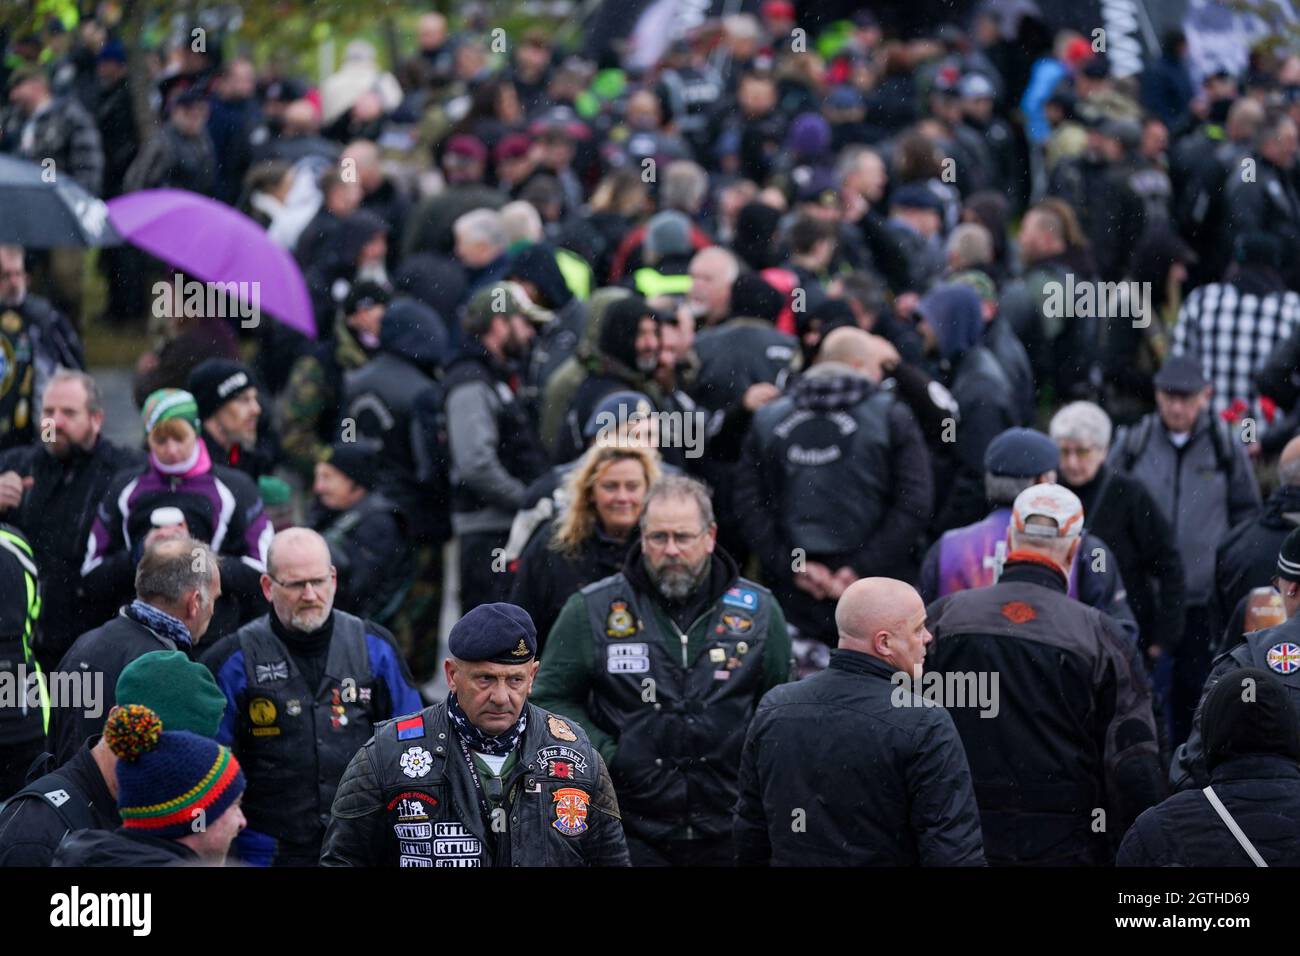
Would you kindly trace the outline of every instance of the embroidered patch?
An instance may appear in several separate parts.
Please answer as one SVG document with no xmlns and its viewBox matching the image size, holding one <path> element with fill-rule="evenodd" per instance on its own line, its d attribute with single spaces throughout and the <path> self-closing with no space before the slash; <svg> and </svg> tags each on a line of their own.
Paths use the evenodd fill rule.
<svg viewBox="0 0 1300 956">
<path fill-rule="evenodd" d="M 434 867 L 435 863 L 433 859 L 424 857 L 401 855 L 399 858 L 399 868 L 426 867 Z"/>
<path fill-rule="evenodd" d="M 1017 624 L 1023 624 L 1036 619 L 1037 614 L 1033 607 L 1024 602 L 1014 601 L 1003 605 L 1000 610 L 1001 614 L 1011 622 Z"/>
<path fill-rule="evenodd" d="M 648 645 L 644 643 L 607 644 L 607 673 L 644 673 L 650 671 Z"/>
<path fill-rule="evenodd" d="M 424 736 L 424 725 L 422 716 L 418 715 L 416 716 L 398 721 L 396 728 L 397 740 L 403 740 L 412 739 Z"/>
<path fill-rule="evenodd" d="M 460 822 L 443 822 L 434 824 L 433 853 L 438 867 L 473 867 L 480 866 L 481 862 L 478 857 L 482 850 L 482 843 Z"/>
<path fill-rule="evenodd" d="M 546 765 L 551 762 L 558 761 L 566 763 L 582 774 L 587 773 L 588 761 L 585 755 L 579 751 L 572 748 L 557 745 L 539 749 L 536 754 L 536 759 L 540 765 Z"/>
<path fill-rule="evenodd" d="M 709 658 L 710 662 L 715 664 L 724 662 L 727 658 L 726 650 L 722 648 L 711 648 L 709 651 Z"/>
<path fill-rule="evenodd" d="M 723 601 L 724 605 L 739 607 L 749 611 L 756 611 L 758 602 L 758 595 L 754 590 L 737 586 L 729 589 L 723 594 Z"/>
<path fill-rule="evenodd" d="M 752 630 L 754 622 L 752 617 L 747 614 L 739 612 L 724 612 L 721 616 L 721 620 L 728 633 L 735 634 L 747 634 Z"/>
<path fill-rule="evenodd" d="M 425 821 L 429 819 L 431 809 L 437 806 L 438 800 L 427 793 L 416 791 L 407 791 L 397 795 L 386 805 L 389 812 L 397 808 L 398 814 L 397 819 L 402 822 Z"/>
<path fill-rule="evenodd" d="M 554 792 L 553 796 L 556 806 L 556 820 L 552 822 L 553 827 L 566 836 L 577 836 L 587 829 L 586 817 L 589 798 L 585 791 L 575 788 L 562 788 Z"/>
<path fill-rule="evenodd" d="M 1300 668 L 1300 646 L 1289 642 L 1285 642 L 1274 645 L 1267 651 L 1266 660 L 1270 669 L 1283 674 L 1290 674 Z"/>
<path fill-rule="evenodd" d="M 302 707 L 300 699 L 290 699 L 286 704 L 286 713 L 291 716 L 299 716 L 302 712 Z"/>
<path fill-rule="evenodd" d="M 626 602 L 622 601 L 613 601 L 610 606 L 606 621 L 606 631 L 608 636 L 615 638 L 623 638 L 631 636 L 638 631 L 636 620 L 630 611 Z"/>
<path fill-rule="evenodd" d="M 277 680 L 288 680 L 289 676 L 287 661 L 282 660 L 268 664 L 255 664 L 255 677 L 258 684 Z"/>
<path fill-rule="evenodd" d="M 394 825 L 395 835 L 400 839 L 428 839 L 432 837 L 433 825 L 429 823 L 416 823 L 408 824 L 398 823 Z"/>
<path fill-rule="evenodd" d="M 428 751 L 417 745 L 409 748 L 401 756 L 399 763 L 405 775 L 412 778 L 422 777 L 428 774 L 432 765 L 432 756 Z"/>
<path fill-rule="evenodd" d="M 254 725 L 251 732 L 254 737 L 278 736 L 282 733 L 281 728 L 273 726 L 276 720 L 277 712 L 275 705 L 270 699 L 261 697 L 251 699 L 248 709 L 249 718 Z"/>
<path fill-rule="evenodd" d="M 571 742 L 575 742 L 578 738 L 567 722 L 556 716 L 552 715 L 548 715 L 548 729 L 550 733 L 554 738 Z"/>
</svg>

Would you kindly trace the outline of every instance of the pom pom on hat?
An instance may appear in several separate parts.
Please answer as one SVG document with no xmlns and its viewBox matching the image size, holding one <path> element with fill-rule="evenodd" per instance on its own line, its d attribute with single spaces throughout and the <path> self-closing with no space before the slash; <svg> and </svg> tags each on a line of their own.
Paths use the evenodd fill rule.
<svg viewBox="0 0 1300 956">
<path fill-rule="evenodd" d="M 103 732 L 104 738 L 110 749 L 119 760 L 134 762 L 147 752 L 154 750 L 161 739 L 163 728 L 162 721 L 154 711 L 142 705 L 133 704 L 117 708 L 110 716 Z"/>
</svg>

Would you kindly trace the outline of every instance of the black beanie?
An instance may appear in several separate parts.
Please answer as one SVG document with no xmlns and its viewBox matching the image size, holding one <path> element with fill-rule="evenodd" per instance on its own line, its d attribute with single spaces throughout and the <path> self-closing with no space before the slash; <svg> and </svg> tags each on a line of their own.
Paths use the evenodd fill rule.
<svg viewBox="0 0 1300 956">
<path fill-rule="evenodd" d="M 189 374 L 186 389 L 195 397 L 200 421 L 205 420 L 213 415 L 226 403 L 247 389 L 257 387 L 252 371 L 243 363 L 221 358 L 210 358 L 194 367 Z"/>
<path fill-rule="evenodd" d="M 1291 692 L 1267 670 L 1250 667 L 1235 670 L 1223 676 L 1207 696 L 1201 708 L 1201 725 L 1207 771 L 1228 759 L 1247 754 L 1273 754 L 1300 763 L 1300 719 L 1290 698 Z"/>
<path fill-rule="evenodd" d="M 518 251 L 507 267 L 506 278 L 530 282 L 535 286 L 540 296 L 539 304 L 548 310 L 564 308 L 574 296 L 566 284 L 555 257 L 555 250 L 546 244 L 535 244 Z"/>
<path fill-rule="evenodd" d="M 322 460 L 336 468 L 353 481 L 369 490 L 374 488 L 378 479 L 379 454 L 382 448 L 379 443 L 367 440 L 352 442 L 335 442 Z"/>
<path fill-rule="evenodd" d="M 730 312 L 732 317 L 746 317 L 763 319 L 774 323 L 778 318 L 785 303 L 784 296 L 764 280 L 757 273 L 745 272 L 739 275 L 731 287 Z"/>
</svg>

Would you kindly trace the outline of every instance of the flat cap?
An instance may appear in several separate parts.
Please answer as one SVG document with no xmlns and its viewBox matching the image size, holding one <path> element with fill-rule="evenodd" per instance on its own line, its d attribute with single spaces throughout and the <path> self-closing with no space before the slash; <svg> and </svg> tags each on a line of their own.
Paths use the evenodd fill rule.
<svg viewBox="0 0 1300 956">
<path fill-rule="evenodd" d="M 1159 390 L 1181 394 L 1192 394 L 1200 391 L 1209 384 L 1203 375 L 1200 363 L 1196 358 L 1184 355 L 1177 355 L 1168 357 L 1153 379 L 1154 387 Z"/>
<path fill-rule="evenodd" d="M 453 657 L 466 662 L 488 662 L 507 665 L 528 663 L 534 659 L 537 651 L 536 627 L 527 611 L 513 604 L 499 602 L 479 605 L 467 613 L 452 627 L 448 642 L 448 650 Z"/>
</svg>

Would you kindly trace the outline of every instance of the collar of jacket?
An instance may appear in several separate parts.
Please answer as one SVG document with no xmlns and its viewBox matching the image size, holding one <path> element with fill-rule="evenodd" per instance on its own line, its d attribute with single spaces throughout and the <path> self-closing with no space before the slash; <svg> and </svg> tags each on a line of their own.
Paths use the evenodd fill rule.
<svg viewBox="0 0 1300 956">
<path fill-rule="evenodd" d="M 888 679 L 895 673 L 895 668 L 879 659 L 860 651 L 837 647 L 830 651 L 829 669 L 865 675 L 877 676 Z"/>
<path fill-rule="evenodd" d="M 1281 754 L 1249 753 L 1229 758 L 1216 765 L 1210 773 L 1211 782 L 1216 783 L 1234 780 L 1288 778 L 1300 780 L 1300 764 Z"/>
<path fill-rule="evenodd" d="M 339 365 L 345 369 L 354 369 L 364 365 L 370 357 L 366 350 L 362 347 L 344 319 L 340 318 L 335 320 L 334 329 L 335 344 L 334 356 Z"/>
<path fill-rule="evenodd" d="M 1030 551 L 1020 550 L 1008 552 L 1003 571 L 997 583 L 1031 583 L 1050 588 L 1061 593 L 1067 593 L 1068 581 L 1066 575 L 1049 559 Z"/>
<path fill-rule="evenodd" d="M 822 412 L 829 412 L 856 406 L 874 392 L 874 385 L 862 372 L 846 364 L 828 361 L 815 365 L 801 376 L 792 391 L 792 399 L 796 408 Z"/>
<path fill-rule="evenodd" d="M 719 543 L 713 551 L 709 576 L 702 586 L 708 593 L 708 605 L 715 603 L 735 582 L 739 576 L 739 566 Z M 651 580 L 643 564 L 641 543 L 639 538 L 631 544 L 624 562 L 622 572 L 636 590 L 650 597 L 657 603 L 668 603 Z M 698 590 L 687 597 L 681 604 L 690 604 L 700 598 Z"/>
<path fill-rule="evenodd" d="M 463 343 L 457 360 L 477 362 L 487 367 L 493 377 L 508 384 L 517 377 L 517 373 L 506 363 L 499 360 L 484 348 L 480 341 L 476 338 L 470 338 Z"/>
<path fill-rule="evenodd" d="M 1300 486 L 1286 485 L 1276 489 L 1267 501 L 1261 519 L 1261 524 L 1267 527 L 1278 529 L 1293 527 L 1300 524 Z"/>
</svg>

